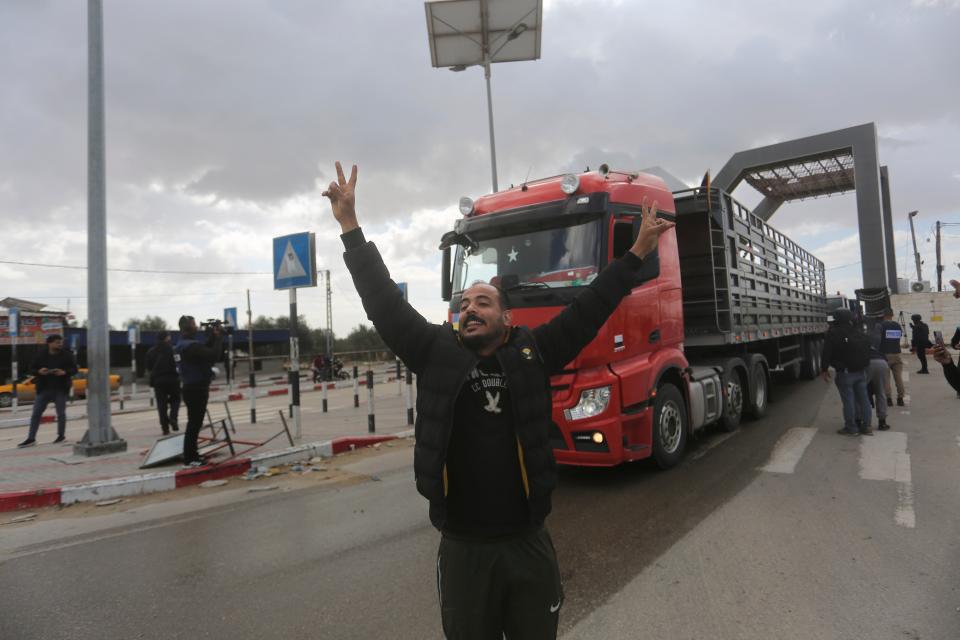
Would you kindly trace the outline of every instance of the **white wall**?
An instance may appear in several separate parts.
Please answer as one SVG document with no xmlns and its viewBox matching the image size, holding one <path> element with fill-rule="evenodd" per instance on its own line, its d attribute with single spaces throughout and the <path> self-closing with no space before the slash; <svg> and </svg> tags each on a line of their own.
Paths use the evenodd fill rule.
<svg viewBox="0 0 960 640">
<path fill-rule="evenodd" d="M 933 331 L 938 330 L 943 331 L 944 339 L 948 344 L 960 322 L 960 300 L 954 298 L 952 291 L 946 292 L 896 294 L 891 296 L 891 306 L 894 311 L 894 319 L 899 321 L 899 314 L 902 310 L 904 314 L 904 320 L 909 332 L 910 316 L 915 313 L 919 313 L 930 328 L 930 338 L 933 342 Z"/>
</svg>

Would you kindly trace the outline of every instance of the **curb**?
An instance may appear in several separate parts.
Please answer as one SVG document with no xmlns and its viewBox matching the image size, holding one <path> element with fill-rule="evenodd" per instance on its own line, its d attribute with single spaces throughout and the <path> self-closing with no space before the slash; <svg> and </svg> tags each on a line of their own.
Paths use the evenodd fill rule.
<svg viewBox="0 0 960 640">
<path fill-rule="evenodd" d="M 241 475 L 254 466 L 275 466 L 308 460 L 314 457 L 326 458 L 358 448 L 368 447 L 383 442 L 413 436 L 413 430 L 409 429 L 395 434 L 379 436 L 348 436 L 326 441 L 305 444 L 228 461 L 223 464 L 151 473 L 70 485 L 60 487 L 5 493 L 0 493 L 0 512 L 60 505 L 64 506 L 77 503 L 148 494 L 201 484 L 206 481 Z"/>
</svg>

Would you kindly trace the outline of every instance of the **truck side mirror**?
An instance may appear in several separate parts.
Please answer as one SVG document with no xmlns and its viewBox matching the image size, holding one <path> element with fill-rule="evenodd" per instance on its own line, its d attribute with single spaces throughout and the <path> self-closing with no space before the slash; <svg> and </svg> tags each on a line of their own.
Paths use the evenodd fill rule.
<svg viewBox="0 0 960 640">
<path fill-rule="evenodd" d="M 451 258 L 451 249 L 448 245 L 442 251 L 441 282 L 441 296 L 443 301 L 450 301 L 452 296 Z"/>
</svg>

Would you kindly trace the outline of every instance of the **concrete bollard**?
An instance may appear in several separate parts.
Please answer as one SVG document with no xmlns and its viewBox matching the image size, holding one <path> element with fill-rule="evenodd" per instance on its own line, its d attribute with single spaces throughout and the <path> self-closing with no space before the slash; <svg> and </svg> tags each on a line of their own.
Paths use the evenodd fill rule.
<svg viewBox="0 0 960 640">
<path fill-rule="evenodd" d="M 407 425 L 414 425 L 414 414 L 412 388 L 412 371 L 407 367 L 406 374 L 406 397 L 407 419 Z"/>
<path fill-rule="evenodd" d="M 358 367 L 355 365 L 353 368 L 353 380 L 354 402 L 354 408 L 359 408 L 359 388 L 358 371 Z"/>
<path fill-rule="evenodd" d="M 366 373 L 366 381 L 368 400 L 368 433 L 375 433 L 374 397 L 373 378 L 373 371 L 368 369 Z"/>
</svg>

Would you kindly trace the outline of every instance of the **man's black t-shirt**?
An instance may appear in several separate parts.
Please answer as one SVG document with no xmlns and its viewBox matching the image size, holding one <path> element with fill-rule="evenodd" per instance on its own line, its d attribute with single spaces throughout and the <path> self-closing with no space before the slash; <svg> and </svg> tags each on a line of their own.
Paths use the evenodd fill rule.
<svg viewBox="0 0 960 640">
<path fill-rule="evenodd" d="M 451 534 L 482 538 L 493 538 L 514 535 L 531 529 L 527 500 L 524 489 L 509 393 L 497 359 L 492 356 L 480 361 L 465 382 L 457 399 L 447 461 L 448 493 L 447 497 L 448 519 L 446 530 Z"/>
</svg>

